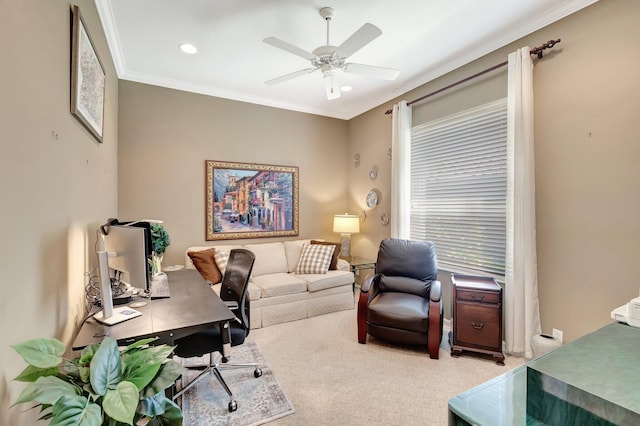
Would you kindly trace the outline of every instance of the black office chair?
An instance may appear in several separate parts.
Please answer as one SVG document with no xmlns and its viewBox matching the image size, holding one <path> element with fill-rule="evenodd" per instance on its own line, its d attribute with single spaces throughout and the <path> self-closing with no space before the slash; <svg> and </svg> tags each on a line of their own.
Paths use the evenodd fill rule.
<svg viewBox="0 0 640 426">
<path fill-rule="evenodd" d="M 230 253 L 224 276 L 222 280 L 220 297 L 236 315 L 236 320 L 230 322 L 231 347 L 243 344 L 250 331 L 249 303 L 250 303 L 247 291 L 248 284 L 255 259 L 255 255 L 251 251 L 243 249 L 233 249 Z M 253 367 L 256 379 L 262 375 L 261 369 L 254 363 L 227 363 L 228 359 L 222 356 L 221 360 L 225 365 L 220 365 L 216 359 L 214 353 L 223 353 L 224 342 L 219 325 L 210 329 L 190 335 L 175 341 L 175 355 L 184 358 L 200 357 L 209 353 L 209 364 L 202 366 L 189 366 L 188 369 L 204 369 L 199 375 L 180 390 L 173 398 L 175 400 L 209 373 L 213 373 L 226 391 L 230 398 L 228 408 L 230 412 L 237 411 L 237 403 L 230 389 L 220 373 L 220 369 Z"/>
</svg>

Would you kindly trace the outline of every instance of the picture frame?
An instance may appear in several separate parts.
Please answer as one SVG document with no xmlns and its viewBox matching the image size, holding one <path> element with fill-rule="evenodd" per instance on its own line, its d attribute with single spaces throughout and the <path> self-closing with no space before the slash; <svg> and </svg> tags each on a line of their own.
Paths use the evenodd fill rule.
<svg viewBox="0 0 640 426">
<path fill-rule="evenodd" d="M 299 167 L 205 160 L 206 188 L 206 241 L 219 240 L 274 237 L 293 236 L 299 235 Z"/>
<path fill-rule="evenodd" d="M 72 6 L 72 13 L 71 62 L 71 82 L 70 111 L 99 142 L 103 143 L 105 85 L 106 81 L 105 72 L 86 27 L 78 6 Z"/>
</svg>

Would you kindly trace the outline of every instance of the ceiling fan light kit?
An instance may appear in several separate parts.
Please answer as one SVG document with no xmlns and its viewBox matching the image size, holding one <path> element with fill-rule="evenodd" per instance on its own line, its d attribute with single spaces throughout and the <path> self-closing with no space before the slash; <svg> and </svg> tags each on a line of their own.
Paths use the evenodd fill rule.
<svg viewBox="0 0 640 426">
<path fill-rule="evenodd" d="M 381 30 L 370 23 L 366 23 L 339 46 L 330 45 L 330 22 L 333 16 L 334 10 L 329 7 L 320 8 L 320 14 L 327 24 L 326 45 L 319 47 L 310 52 L 275 37 L 264 38 L 264 42 L 310 61 L 313 68 L 308 68 L 297 71 L 266 81 L 267 85 L 275 85 L 319 70 L 322 72 L 327 100 L 338 99 L 341 95 L 340 86 L 336 77 L 337 71 L 365 76 L 370 76 L 393 81 L 399 74 L 399 70 L 370 65 L 351 63 L 347 63 L 346 59 L 382 34 Z"/>
</svg>

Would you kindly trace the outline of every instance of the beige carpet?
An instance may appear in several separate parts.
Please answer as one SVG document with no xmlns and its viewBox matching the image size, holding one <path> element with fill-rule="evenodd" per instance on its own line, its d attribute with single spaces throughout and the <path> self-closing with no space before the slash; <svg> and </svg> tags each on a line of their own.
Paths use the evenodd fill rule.
<svg viewBox="0 0 640 426">
<path fill-rule="evenodd" d="M 505 360 L 506 366 L 499 366 L 490 358 L 480 355 L 466 355 L 456 358 L 450 356 L 447 338 L 443 339 L 439 361 L 428 358 L 426 349 L 394 346 L 369 337 L 366 345 L 357 343 L 356 313 L 354 309 L 268 327 L 251 331 L 250 338 L 258 343 L 266 360 L 296 410 L 295 414 L 273 421 L 269 425 L 447 425 L 447 403 L 449 398 L 522 364 L 524 359 L 509 357 Z"/>
</svg>

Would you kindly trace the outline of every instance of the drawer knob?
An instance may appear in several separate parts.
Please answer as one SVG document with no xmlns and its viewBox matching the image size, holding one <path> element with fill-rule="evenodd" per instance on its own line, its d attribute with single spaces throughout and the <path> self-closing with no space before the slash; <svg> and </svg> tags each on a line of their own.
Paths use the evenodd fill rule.
<svg viewBox="0 0 640 426">
<path fill-rule="evenodd" d="M 479 330 L 480 330 L 484 327 L 484 323 L 480 322 L 481 323 L 472 322 L 471 325 L 474 329 Z"/>
<path fill-rule="evenodd" d="M 484 298 L 484 294 L 480 294 L 472 293 L 471 296 L 475 301 L 482 301 Z"/>
</svg>

